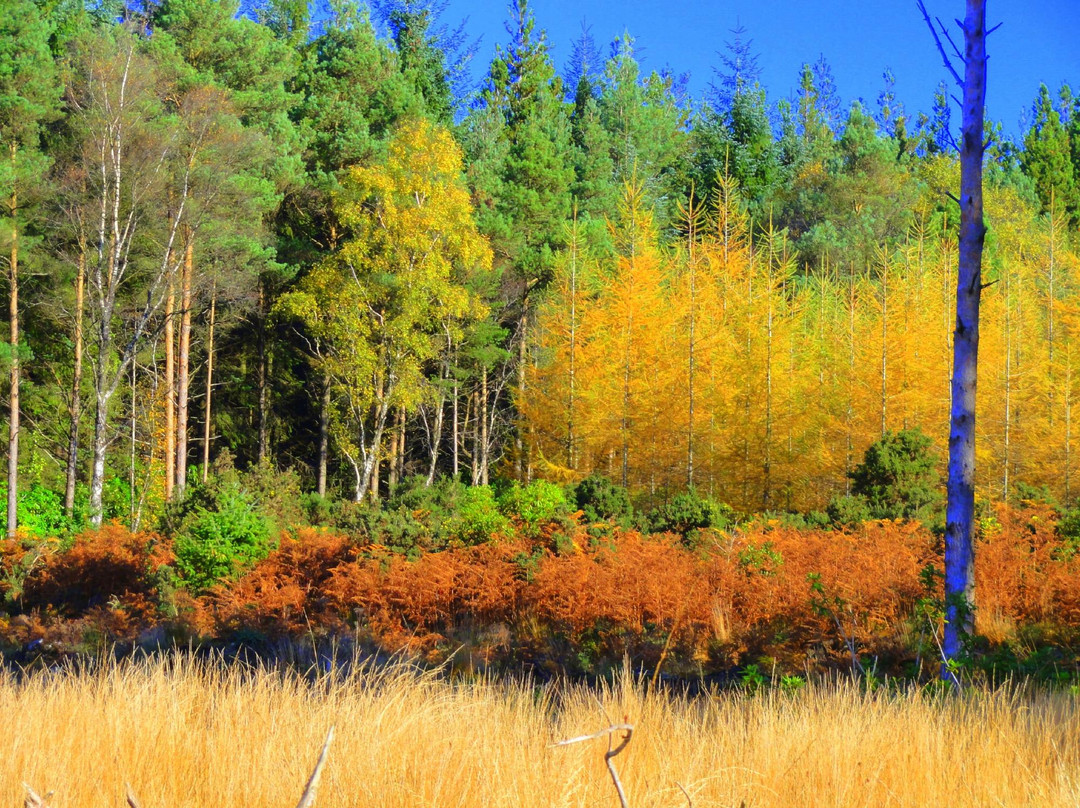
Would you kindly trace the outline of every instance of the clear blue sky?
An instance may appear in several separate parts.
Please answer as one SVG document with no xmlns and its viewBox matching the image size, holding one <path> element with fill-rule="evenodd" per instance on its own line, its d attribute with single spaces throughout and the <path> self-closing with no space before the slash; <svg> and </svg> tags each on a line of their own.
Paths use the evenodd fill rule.
<svg viewBox="0 0 1080 808">
<path fill-rule="evenodd" d="M 532 0 L 538 26 L 547 30 L 556 65 L 561 71 L 585 20 L 606 55 L 608 43 L 625 30 L 635 37 L 646 70 L 670 66 L 675 73 L 690 72 L 692 94 L 700 99 L 720 61 L 717 55 L 738 23 L 744 26 L 755 47 L 771 102 L 794 94 L 801 64 L 824 54 L 831 65 L 843 104 L 860 97 L 875 111 L 884 68 L 890 66 L 896 76 L 896 92 L 910 113 L 931 108 L 933 90 L 946 73 L 914 0 L 623 0 Z M 1029 109 L 1041 81 L 1055 90 L 1065 80 L 1080 92 L 1080 0 L 988 0 L 989 24 L 1005 23 L 989 40 L 987 116 L 1002 122 L 1009 134 L 1017 134 L 1023 109 Z M 507 4 L 502 0 L 450 0 L 443 21 L 452 25 L 468 16 L 470 37 L 483 36 L 474 71 L 478 78 L 484 74 L 496 43 L 506 42 Z M 952 19 L 963 14 L 963 0 L 927 0 L 928 11 L 954 26 Z"/>
</svg>

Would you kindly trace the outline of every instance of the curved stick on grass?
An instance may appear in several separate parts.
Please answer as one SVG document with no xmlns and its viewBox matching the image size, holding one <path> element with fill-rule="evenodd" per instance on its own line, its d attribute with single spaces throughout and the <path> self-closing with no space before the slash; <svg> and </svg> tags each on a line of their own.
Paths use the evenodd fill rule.
<svg viewBox="0 0 1080 808">
<path fill-rule="evenodd" d="M 593 734 L 574 737 L 552 744 L 552 746 L 566 746 L 607 736 L 610 745 L 605 755 L 605 762 L 620 801 L 621 808 L 629 808 L 622 785 L 612 759 L 622 752 L 630 742 L 634 728 L 634 724 L 624 723 L 614 725 Z M 619 732 L 625 733 L 617 746 L 611 747 L 611 736 Z"/>
<path fill-rule="evenodd" d="M 308 781 L 305 789 L 296 808 L 310 808 L 314 803 L 319 782 L 328 754 L 329 749 L 334 733 L 333 725 L 329 730 L 314 769 Z"/>
</svg>

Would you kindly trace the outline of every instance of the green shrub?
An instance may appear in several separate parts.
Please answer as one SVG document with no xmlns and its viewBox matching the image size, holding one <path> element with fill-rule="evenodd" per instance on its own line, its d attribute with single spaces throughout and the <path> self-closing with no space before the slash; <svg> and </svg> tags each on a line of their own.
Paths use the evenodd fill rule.
<svg viewBox="0 0 1080 808">
<path fill-rule="evenodd" d="M 251 496 L 239 489 L 221 493 L 215 511 L 199 506 L 185 521 L 183 530 L 174 541 L 178 570 L 184 583 L 194 591 L 204 591 L 223 579 L 235 578 L 268 555 L 271 549 L 271 521 L 255 509 Z"/>
<path fill-rule="evenodd" d="M 862 463 L 850 473 L 853 496 L 864 498 L 872 519 L 898 519 L 919 520 L 927 523 L 941 519 L 939 513 L 943 501 L 940 476 L 931 439 L 918 428 L 896 432 L 887 432 L 867 449 Z"/>
<path fill-rule="evenodd" d="M 574 498 L 578 510 L 582 511 L 586 522 L 591 523 L 609 521 L 628 528 L 633 520 L 634 512 L 627 489 L 614 483 L 602 474 L 594 473 L 578 483 L 574 490 Z"/>
<path fill-rule="evenodd" d="M 841 527 L 854 527 L 874 518 L 866 498 L 860 495 L 845 495 L 832 498 L 828 505 L 826 513 L 832 524 Z"/>
<path fill-rule="evenodd" d="M 450 523 L 450 531 L 453 537 L 466 544 L 480 544 L 499 534 L 505 534 L 509 528 L 508 519 L 499 511 L 493 490 L 488 486 L 476 486 L 464 489 L 457 506 L 457 510 Z"/>
<path fill-rule="evenodd" d="M 706 496 L 699 495 L 694 489 L 675 495 L 669 502 L 652 510 L 649 514 L 649 526 L 655 532 L 670 532 L 687 536 L 693 532 L 705 528 L 725 529 L 735 522 L 735 514 L 731 508 Z"/>
<path fill-rule="evenodd" d="M 527 535 L 533 538 L 537 535 L 541 526 L 552 521 L 566 519 L 570 513 L 570 506 L 565 491 L 556 484 L 541 480 L 538 480 L 523 486 L 515 482 L 501 494 L 498 499 L 499 511 L 508 516 L 516 516 L 522 523 Z"/>
<path fill-rule="evenodd" d="M 38 538 L 53 538 L 69 534 L 72 528 L 72 522 L 65 516 L 62 496 L 36 482 L 20 488 L 17 494 L 17 512 L 19 529 L 28 535 Z M 7 514 L 7 487 L 5 483 L 0 483 L 0 524 L 6 524 Z"/>
<path fill-rule="evenodd" d="M 1037 486 L 1031 485 L 1022 481 L 1017 481 L 1013 487 L 1013 492 L 1016 499 L 1022 502 L 1028 502 L 1036 504 L 1045 504 L 1055 508 L 1060 508 L 1059 503 L 1047 485 Z"/>
</svg>

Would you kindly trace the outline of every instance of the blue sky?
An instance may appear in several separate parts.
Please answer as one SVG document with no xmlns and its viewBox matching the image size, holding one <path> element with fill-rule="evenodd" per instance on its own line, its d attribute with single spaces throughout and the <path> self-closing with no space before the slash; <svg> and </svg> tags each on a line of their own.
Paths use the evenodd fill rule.
<svg viewBox="0 0 1080 808">
<path fill-rule="evenodd" d="M 556 65 L 561 71 L 585 20 L 606 53 L 607 44 L 625 30 L 635 37 L 646 70 L 670 67 L 677 73 L 690 71 L 692 95 L 700 98 L 721 61 L 717 54 L 732 37 L 730 30 L 741 24 L 752 40 L 771 101 L 794 94 L 801 64 L 824 55 L 831 65 L 843 103 L 861 97 L 875 111 L 884 69 L 890 66 L 896 78 L 896 92 L 910 113 L 930 109 L 934 87 L 947 75 L 914 0 L 704 0 L 695 3 L 684 0 L 532 0 L 538 26 L 547 30 Z M 1017 134 L 1023 110 L 1029 109 L 1041 81 L 1055 90 L 1065 80 L 1080 92 L 1080 0 L 988 0 L 989 24 L 1005 23 L 989 40 L 987 115 L 1003 123 L 1008 134 Z M 453 25 L 467 16 L 470 37 L 483 36 L 474 71 L 478 78 L 484 73 L 496 43 L 506 42 L 507 4 L 501 0 L 450 0 L 443 21 Z M 931 15 L 940 15 L 948 24 L 965 9 L 962 0 L 926 0 Z"/>
</svg>

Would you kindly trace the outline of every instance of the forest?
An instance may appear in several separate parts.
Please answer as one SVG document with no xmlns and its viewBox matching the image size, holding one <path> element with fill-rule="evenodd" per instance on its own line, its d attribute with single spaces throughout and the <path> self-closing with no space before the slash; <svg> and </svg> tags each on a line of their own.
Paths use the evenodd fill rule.
<svg viewBox="0 0 1080 808">
<path fill-rule="evenodd" d="M 771 531 L 865 532 L 923 530 L 889 620 L 936 591 L 956 293 L 959 166 L 950 87 L 943 81 L 922 112 L 904 108 L 887 67 L 876 100 L 842 100 L 826 56 L 804 63 L 791 98 L 776 98 L 763 86 L 750 31 L 731 29 L 704 97 L 691 97 L 685 74 L 644 70 L 630 32 L 602 45 L 586 27 L 560 67 L 528 0 L 510 3 L 504 40 L 472 83 L 476 41 L 433 0 L 350 2 L 175 0 L 127 5 L 109 0 L 9 0 L 0 10 L 0 240 L 11 333 L 1 354 L 9 429 L 0 625 L 19 646 L 68 604 L 79 615 L 117 592 L 75 593 L 89 557 L 130 579 L 137 608 L 105 619 L 119 637 L 138 634 L 136 624 L 187 611 L 187 631 L 227 632 L 237 593 L 299 551 L 290 542 L 305 534 L 326 563 L 371 563 L 384 572 L 444 550 L 470 553 L 501 536 L 525 585 L 567 553 L 602 554 L 612 536 L 674 535 L 690 566 L 672 591 L 698 586 L 703 546 L 759 574 L 784 555 Z M 1080 97 L 1065 85 L 1032 87 L 1032 108 L 1018 137 L 987 122 L 985 255 L 977 439 L 977 495 L 984 542 L 1029 516 L 1049 558 L 1071 565 L 1080 534 L 1073 412 L 1080 386 L 1077 226 L 1080 222 Z M 811 622 L 829 612 L 821 560 L 790 576 Z M 649 613 L 670 632 L 705 630 L 712 618 L 676 609 Z M 1064 588 L 1012 617 L 1052 621 Z M 405 621 L 415 633 L 456 611 L 456 604 Z M 351 594 L 338 613 L 380 597 Z M 724 664 L 753 658 L 748 645 Z M 279 614 L 275 631 L 298 628 Z"/>
</svg>

